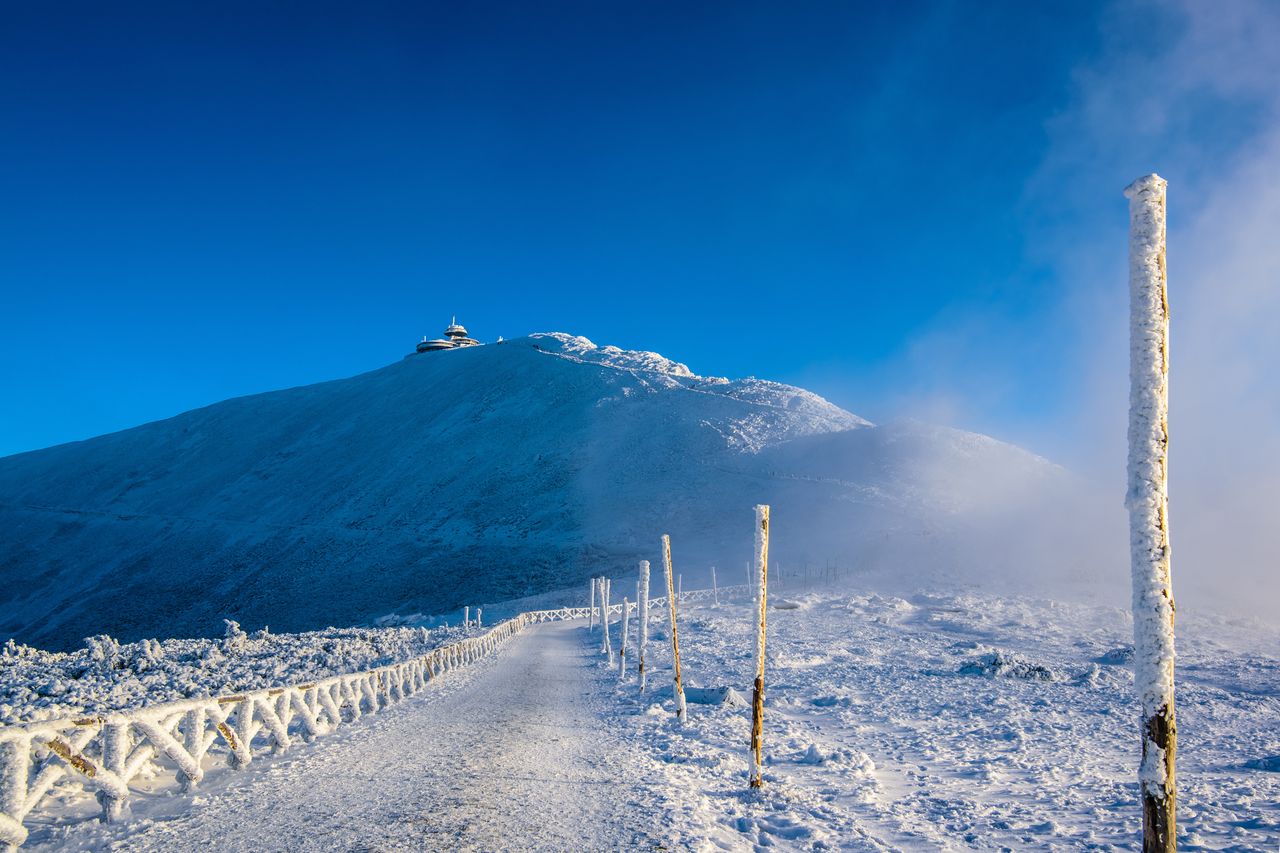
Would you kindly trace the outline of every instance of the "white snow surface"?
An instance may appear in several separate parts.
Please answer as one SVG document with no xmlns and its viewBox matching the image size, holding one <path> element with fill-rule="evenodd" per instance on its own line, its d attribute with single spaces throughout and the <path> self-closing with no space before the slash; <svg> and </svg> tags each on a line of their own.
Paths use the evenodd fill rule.
<svg viewBox="0 0 1280 853">
<path fill-rule="evenodd" d="M 1048 518 L 1040 505 L 1062 473 L 1031 453 L 972 434 L 913 424 L 875 426 L 805 390 L 767 381 L 705 378 L 657 354 L 597 346 L 584 338 L 555 333 L 409 358 L 353 378 L 235 399 L 113 434 L 0 460 L 0 637 L 65 652 L 82 646 L 85 637 L 107 633 L 122 640 L 217 634 L 224 618 L 296 633 L 333 625 L 363 625 L 387 614 L 439 613 L 579 586 L 591 576 L 631 573 L 662 531 L 671 533 L 685 574 L 707 572 L 709 565 L 742 567 L 752 556 L 737 519 L 757 503 L 769 503 L 779 530 L 774 559 L 863 561 L 873 571 L 889 552 L 929 546 L 937 558 L 913 563 L 957 577 L 959 558 L 953 535 L 982 524 L 994 507 L 1014 507 L 1030 520 Z M 1047 540 L 1037 534 L 1027 545 L 1044 552 Z"/>
<path fill-rule="evenodd" d="M 755 796 L 747 792 L 749 707 L 691 704 L 686 726 L 673 722 L 665 612 L 653 614 L 650 691 L 638 694 L 633 672 L 623 684 L 583 621 L 533 626 L 494 655 L 433 685 L 417 697 L 282 756 L 263 756 L 246 772 L 211 769 L 196 797 L 138 793 L 130 822 L 106 827 L 91 819 L 96 803 L 69 804 L 34 828 L 32 850 L 232 851 L 681 849 L 696 850 L 1131 850 L 1140 836 L 1129 617 L 1124 610 L 988 594 L 916 594 L 901 598 L 867 592 L 796 589 L 785 590 L 792 608 L 771 608 L 766 678 L 765 787 Z M 1280 634 L 1258 623 L 1184 614 L 1180 660 L 1180 844 L 1186 849 L 1273 850 L 1280 831 L 1280 656 Z M 730 687 L 747 696 L 752 675 L 753 611 L 747 602 L 682 608 L 680 652 L 689 686 Z"/>
</svg>

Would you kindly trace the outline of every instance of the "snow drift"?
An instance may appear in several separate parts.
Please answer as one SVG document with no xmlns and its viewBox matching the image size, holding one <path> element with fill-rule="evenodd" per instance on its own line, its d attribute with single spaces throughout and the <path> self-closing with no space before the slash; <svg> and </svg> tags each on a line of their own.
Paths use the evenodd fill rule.
<svg viewBox="0 0 1280 853">
<path fill-rule="evenodd" d="M 115 434 L 0 459 L 0 635 L 53 648 L 74 648 L 85 636 L 106 632 L 122 638 L 218 634 L 226 617 L 287 632 L 364 623 L 389 612 L 445 612 L 461 605 L 582 587 L 592 575 L 632 573 L 639 558 L 653 558 L 659 533 L 672 533 L 676 561 L 692 584 L 714 562 L 736 575 L 750 557 L 750 507 L 771 503 L 777 531 L 774 559 L 784 561 L 837 559 L 870 572 L 892 543 L 935 541 L 961 533 L 955 519 L 978 517 L 992 507 L 1020 505 L 1064 475 L 1036 456 L 981 436 L 918 425 L 877 427 L 802 389 L 766 381 L 705 378 L 655 353 L 628 352 L 564 334 L 543 334 L 492 345 L 419 355 L 356 377 L 227 401 Z"/>
</svg>

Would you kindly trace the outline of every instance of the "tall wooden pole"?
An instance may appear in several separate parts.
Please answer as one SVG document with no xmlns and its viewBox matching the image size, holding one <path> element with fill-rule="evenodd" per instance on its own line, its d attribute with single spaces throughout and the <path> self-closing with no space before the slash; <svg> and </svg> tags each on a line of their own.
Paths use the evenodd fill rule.
<svg viewBox="0 0 1280 853">
<path fill-rule="evenodd" d="M 639 582 L 640 590 L 638 594 L 639 605 L 638 616 L 638 649 L 637 656 L 639 691 L 643 692 L 646 687 L 646 650 L 648 635 L 649 605 L 650 571 L 650 565 L 648 561 L 639 561 Z"/>
<path fill-rule="evenodd" d="M 1139 179 L 1124 190 L 1130 205 L 1130 399 L 1127 508 L 1129 513 L 1135 649 L 1135 687 L 1141 706 L 1142 756 L 1139 777 L 1142 804 L 1144 853 L 1170 853 L 1176 849 L 1176 731 L 1174 693 L 1174 601 L 1171 588 L 1167 482 L 1169 329 L 1166 257 L 1166 181 L 1153 173 Z"/>
<path fill-rule="evenodd" d="M 751 767 L 749 784 L 752 789 L 762 787 L 764 682 L 765 666 L 767 587 L 770 506 L 758 504 L 755 508 L 755 535 L 754 542 L 757 583 L 755 620 L 757 624 L 757 638 L 755 654 L 756 674 L 753 693 L 750 756 Z"/>
<path fill-rule="evenodd" d="M 711 577 L 713 588 L 713 604 L 718 607 L 718 592 L 716 576 L 716 566 L 711 566 Z"/>
<path fill-rule="evenodd" d="M 612 651 L 609 630 L 609 615 L 610 587 L 608 578 L 602 576 L 600 580 L 601 588 L 601 608 L 602 642 L 601 653 L 607 657 L 611 657 Z"/>
<path fill-rule="evenodd" d="M 674 584 L 669 534 L 662 535 L 662 544 L 671 626 L 674 684 L 674 695 L 677 719 L 682 725 L 687 719 L 685 696 L 682 685 L 677 626 L 677 605 Z"/>
<path fill-rule="evenodd" d="M 619 648 L 619 681 L 624 680 L 626 671 L 625 664 L 626 649 L 628 637 L 629 615 L 630 604 L 625 595 L 622 601 L 622 621 L 621 638 Z"/>
<path fill-rule="evenodd" d="M 595 605 L 597 583 L 598 579 L 593 578 L 589 584 L 590 590 L 589 621 L 589 631 L 594 627 L 595 619 L 595 613 L 596 603 Z"/>
</svg>

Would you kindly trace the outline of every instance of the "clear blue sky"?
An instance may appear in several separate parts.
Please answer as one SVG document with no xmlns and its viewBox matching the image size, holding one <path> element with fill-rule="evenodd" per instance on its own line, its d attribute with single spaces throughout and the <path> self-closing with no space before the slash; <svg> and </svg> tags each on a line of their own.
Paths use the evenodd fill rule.
<svg viewBox="0 0 1280 853">
<path fill-rule="evenodd" d="M 657 350 L 705 374 L 764 377 L 800 383 L 873 420 L 918 413 L 1021 441 L 1079 395 L 1077 369 L 1052 352 L 1080 353 L 1080 323 L 1053 321 L 1072 286 L 1061 248 L 1101 227 L 1122 288 L 1126 181 L 1154 168 L 1185 188 L 1205 147 L 1230 147 L 1251 125 L 1249 104 L 1205 102 L 1214 130 L 1185 152 L 1098 131 L 1087 89 L 1150 48 L 1119 44 L 1133 8 L 1075 2 L 851 3 L 262 3 L 8 4 L 0 36 L 0 455 L 91 436 L 238 395 L 350 375 L 398 360 L 422 334 L 436 336 L 454 313 L 482 340 L 560 329 L 625 347 Z M 1176 36 L 1184 22 L 1153 22 Z"/>
</svg>

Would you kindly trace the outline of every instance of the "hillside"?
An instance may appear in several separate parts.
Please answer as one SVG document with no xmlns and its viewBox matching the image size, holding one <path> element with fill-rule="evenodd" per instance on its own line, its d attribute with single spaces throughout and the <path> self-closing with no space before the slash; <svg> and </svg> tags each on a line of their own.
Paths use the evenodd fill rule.
<svg viewBox="0 0 1280 853">
<path fill-rule="evenodd" d="M 995 481 L 1009 494 L 1023 494 L 1057 469 L 1025 452 L 980 436 L 921 426 L 877 427 L 802 389 L 753 379 L 734 381 L 702 377 L 656 354 L 627 352 L 563 334 L 551 334 L 418 356 L 348 379 L 239 398 L 110 435 L 0 459 L 0 635 L 52 648 L 75 647 L 89 634 L 108 632 L 123 638 L 219 634 L 223 617 L 284 632 L 362 623 L 391 612 L 433 612 L 579 585 L 591 575 L 629 573 L 638 559 L 653 558 L 658 534 L 670 531 L 683 571 L 698 575 L 711 563 L 740 569 L 749 552 L 748 508 L 759 501 L 773 503 L 779 561 L 870 560 L 887 540 L 934 535 Z"/>
</svg>

